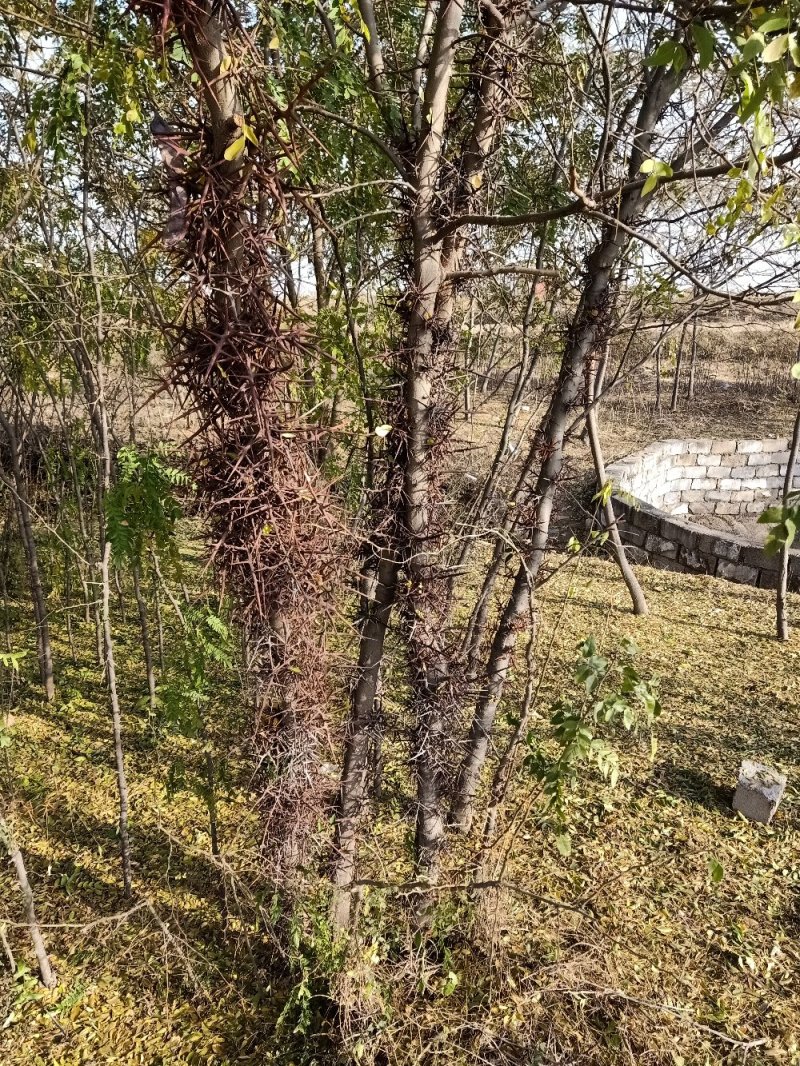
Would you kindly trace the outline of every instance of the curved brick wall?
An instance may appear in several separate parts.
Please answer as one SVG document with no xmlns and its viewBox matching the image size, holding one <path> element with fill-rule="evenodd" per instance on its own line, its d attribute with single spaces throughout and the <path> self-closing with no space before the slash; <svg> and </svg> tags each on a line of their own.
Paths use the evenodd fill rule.
<svg viewBox="0 0 800 1066">
<path fill-rule="evenodd" d="M 703 527 L 703 516 L 716 515 L 755 520 L 766 507 L 780 498 L 789 457 L 789 443 L 786 439 L 741 440 L 662 440 L 607 467 L 607 476 L 612 482 L 612 499 L 623 541 L 639 548 L 650 563 L 665 570 L 708 574 L 761 587 L 775 587 L 779 560 L 765 555 L 762 548 L 749 538 Z M 794 549 L 790 554 L 790 586 L 800 588 L 800 552 Z M 793 488 L 800 489 L 800 463 L 793 474 Z"/>
</svg>

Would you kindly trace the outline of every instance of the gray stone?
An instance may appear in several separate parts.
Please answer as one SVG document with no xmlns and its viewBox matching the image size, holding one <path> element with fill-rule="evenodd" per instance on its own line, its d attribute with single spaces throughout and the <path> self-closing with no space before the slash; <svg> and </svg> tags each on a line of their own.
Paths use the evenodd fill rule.
<svg viewBox="0 0 800 1066">
<path fill-rule="evenodd" d="M 736 583 L 749 584 L 755 584 L 758 577 L 758 569 L 752 567 L 740 565 L 720 560 L 717 567 L 716 576 L 725 578 Z"/>
<path fill-rule="evenodd" d="M 773 453 L 787 450 L 788 446 L 788 441 L 785 439 L 764 439 L 762 442 L 763 446 L 762 450 L 766 453 Z M 771 457 L 772 461 L 776 461 L 772 456 Z"/>
<path fill-rule="evenodd" d="M 736 449 L 737 453 L 755 453 L 764 451 L 763 441 L 759 439 L 760 440 L 740 440 L 737 442 Z"/>
<path fill-rule="evenodd" d="M 768 766 L 751 760 L 744 760 L 740 768 L 737 786 L 733 800 L 733 809 L 739 811 L 749 820 L 768 825 L 772 820 L 783 796 L 787 782 L 787 776 Z"/>
<path fill-rule="evenodd" d="M 712 444 L 712 453 L 733 453 L 736 449 L 736 440 L 715 440 Z"/>
<path fill-rule="evenodd" d="M 649 553 L 653 553 L 668 559 L 672 559 L 676 558 L 678 551 L 677 546 L 672 542 L 661 537 L 652 534 L 647 536 L 645 543 L 645 548 Z"/>
</svg>

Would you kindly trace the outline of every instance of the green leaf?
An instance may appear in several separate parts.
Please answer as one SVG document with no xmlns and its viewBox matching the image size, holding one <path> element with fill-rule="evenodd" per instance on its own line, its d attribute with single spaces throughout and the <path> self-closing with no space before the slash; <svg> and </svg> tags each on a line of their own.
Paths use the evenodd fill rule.
<svg viewBox="0 0 800 1066">
<path fill-rule="evenodd" d="M 692 36 L 699 58 L 698 65 L 700 69 L 706 69 L 713 61 L 715 41 L 714 35 L 704 24 L 698 23 L 694 23 L 691 27 Z"/>
<path fill-rule="evenodd" d="M 774 32 L 787 29 L 788 25 L 788 16 L 769 16 L 758 25 L 758 30 L 763 34 Z"/>
<path fill-rule="evenodd" d="M 658 178 L 655 174 L 651 174 L 646 180 L 642 189 L 642 195 L 646 196 L 652 192 L 656 187 L 658 183 Z"/>
<path fill-rule="evenodd" d="M 767 45 L 761 55 L 762 60 L 768 64 L 779 61 L 787 52 L 789 45 L 789 34 L 784 34 L 780 36 L 772 39 Z"/>
<path fill-rule="evenodd" d="M 224 152 L 224 156 L 225 160 L 231 162 L 236 160 L 241 155 L 245 148 L 247 138 L 244 133 L 232 142 Z"/>
<path fill-rule="evenodd" d="M 763 34 L 755 31 L 748 39 L 742 49 L 741 56 L 742 62 L 747 63 L 763 52 L 766 42 Z"/>
<path fill-rule="evenodd" d="M 558 852 L 563 857 L 568 858 L 571 854 L 571 839 L 568 833 L 563 833 L 556 836 L 555 841 Z"/>
<path fill-rule="evenodd" d="M 791 376 L 794 380 L 800 380 L 800 362 L 793 364 L 790 372 Z"/>
<path fill-rule="evenodd" d="M 711 858 L 709 861 L 709 875 L 712 883 L 718 884 L 724 879 L 724 866 L 715 858 Z"/>
<path fill-rule="evenodd" d="M 645 66 L 666 66 L 673 62 L 677 46 L 677 42 L 670 39 L 662 42 L 656 49 L 652 55 L 645 60 Z"/>
<path fill-rule="evenodd" d="M 685 47 L 681 44 L 677 44 L 675 48 L 675 52 L 672 63 L 672 69 L 679 75 L 689 62 L 689 56 Z"/>
</svg>

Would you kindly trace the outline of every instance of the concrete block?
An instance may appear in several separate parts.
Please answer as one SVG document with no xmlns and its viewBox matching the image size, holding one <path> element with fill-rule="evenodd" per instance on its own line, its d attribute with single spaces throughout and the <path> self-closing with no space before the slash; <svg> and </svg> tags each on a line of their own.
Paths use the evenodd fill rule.
<svg viewBox="0 0 800 1066">
<path fill-rule="evenodd" d="M 713 574 L 716 563 L 716 559 L 701 552 L 689 549 L 683 549 L 680 555 L 680 559 L 687 571 L 692 573 L 705 574 Z"/>
<path fill-rule="evenodd" d="M 711 452 L 715 442 L 710 439 L 695 439 L 688 442 L 688 446 L 687 451 L 692 452 L 698 455 L 704 455 Z"/>
<path fill-rule="evenodd" d="M 740 466 L 738 467 L 734 467 L 731 474 L 732 478 L 740 481 L 749 477 L 752 473 L 752 469 L 745 466 Z"/>
<path fill-rule="evenodd" d="M 737 564 L 723 560 L 719 560 L 716 570 L 716 576 L 738 583 L 749 584 L 754 584 L 758 576 L 758 572 L 757 568 Z"/>
<path fill-rule="evenodd" d="M 701 490 L 705 492 L 716 488 L 718 483 L 717 479 L 705 477 L 700 478 L 694 478 L 691 482 L 691 490 Z"/>
<path fill-rule="evenodd" d="M 768 825 L 772 821 L 786 788 L 787 776 L 771 767 L 751 760 L 744 760 L 740 768 L 737 786 L 733 800 L 733 809 L 740 812 L 749 820 Z"/>
<path fill-rule="evenodd" d="M 705 490 L 692 488 L 692 489 L 683 491 L 681 494 L 682 501 L 692 503 L 703 501 L 706 499 L 706 494 Z"/>
<path fill-rule="evenodd" d="M 739 515 L 740 513 L 741 504 L 728 502 L 719 502 L 714 504 L 713 513 L 717 515 Z"/>
<path fill-rule="evenodd" d="M 741 547 L 736 541 L 721 537 L 714 540 L 712 546 L 712 551 L 715 556 L 730 562 L 737 562 L 739 559 Z"/>
<path fill-rule="evenodd" d="M 736 452 L 740 454 L 746 454 L 762 452 L 763 450 L 763 441 L 759 439 L 757 440 L 750 440 L 744 439 L 742 440 L 738 440 L 736 446 Z"/>
<path fill-rule="evenodd" d="M 765 510 L 765 501 L 761 500 L 756 500 L 755 502 L 745 504 L 745 512 L 750 515 L 759 515 Z"/>
<path fill-rule="evenodd" d="M 671 513 L 676 516 L 683 515 L 688 515 L 689 505 L 685 503 L 680 503 L 673 506 Z"/>
<path fill-rule="evenodd" d="M 707 473 L 707 466 L 693 465 L 695 466 L 687 466 L 683 468 L 683 476 L 690 479 L 705 477 Z"/>
<path fill-rule="evenodd" d="M 760 570 L 757 584 L 759 588 L 766 589 L 777 589 L 779 582 L 779 573 L 764 570 Z"/>
<path fill-rule="evenodd" d="M 729 478 L 721 478 L 720 480 L 719 489 L 726 492 L 734 491 L 740 489 L 740 479 L 735 477 Z"/>
<path fill-rule="evenodd" d="M 755 469 L 759 478 L 767 478 L 774 477 L 779 475 L 779 464 L 763 464 Z"/>
<path fill-rule="evenodd" d="M 646 551 L 667 559 L 676 559 L 678 551 L 677 546 L 672 542 L 654 534 L 650 534 L 646 538 L 644 547 Z"/>
<path fill-rule="evenodd" d="M 732 465 L 724 465 L 713 469 L 713 476 L 714 476 L 720 479 L 730 479 L 732 472 Z"/>
<path fill-rule="evenodd" d="M 699 516 L 708 515 L 715 513 L 712 505 L 704 499 L 697 502 L 691 502 L 687 504 L 689 513 L 694 516 Z"/>
<path fill-rule="evenodd" d="M 721 454 L 728 453 L 732 453 L 736 451 L 736 440 L 726 440 L 722 439 L 713 441 L 711 449 L 712 453 L 717 453 Z"/>
<path fill-rule="evenodd" d="M 722 465 L 722 455 L 718 453 L 716 454 L 708 454 L 703 457 L 703 462 L 709 467 L 718 467 Z"/>
<path fill-rule="evenodd" d="M 731 492 L 729 495 L 729 502 L 753 502 L 755 498 L 755 492 L 751 489 L 741 489 Z"/>
<path fill-rule="evenodd" d="M 761 442 L 763 446 L 762 450 L 766 453 L 773 453 L 785 451 L 787 452 L 787 461 L 788 459 L 788 452 L 789 442 L 785 439 L 777 439 L 765 439 Z"/>
<path fill-rule="evenodd" d="M 690 442 L 680 439 L 668 439 L 660 443 L 662 446 L 662 454 L 667 455 L 677 455 L 685 453 L 688 449 Z"/>
</svg>

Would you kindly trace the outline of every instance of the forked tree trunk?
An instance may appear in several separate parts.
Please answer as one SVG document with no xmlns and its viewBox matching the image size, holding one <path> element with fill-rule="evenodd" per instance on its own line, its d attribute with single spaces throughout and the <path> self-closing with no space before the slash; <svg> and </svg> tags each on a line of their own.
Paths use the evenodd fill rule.
<svg viewBox="0 0 800 1066">
<path fill-rule="evenodd" d="M 546 554 L 556 488 L 563 467 L 565 435 L 580 397 L 587 362 L 596 345 L 598 329 L 604 324 L 609 299 L 612 271 L 630 240 L 629 232 L 610 221 L 605 223 L 600 242 L 588 259 L 586 283 L 567 338 L 558 379 L 544 424 L 533 445 L 542 457 L 540 472 L 531 496 L 534 504 L 530 538 L 496 630 L 456 784 L 449 819 L 454 828 L 465 831 L 471 826 L 474 802 L 495 719 L 513 658 L 517 635 L 529 610 L 531 594 Z M 650 75 L 643 97 L 628 168 L 629 178 L 633 181 L 649 151 L 655 125 L 679 80 L 678 76 L 661 70 Z M 642 198 L 639 189 L 634 187 L 619 203 L 617 218 L 627 227 L 636 217 Z"/>
</svg>

